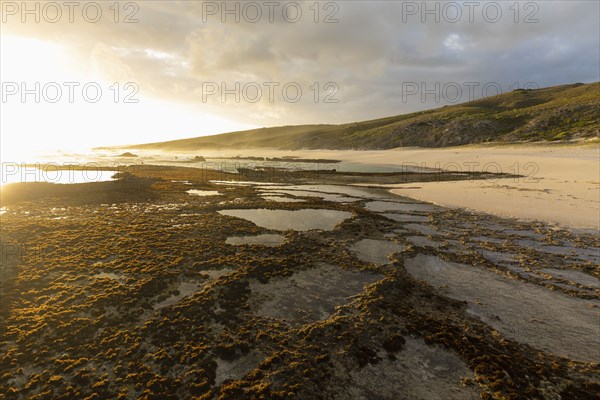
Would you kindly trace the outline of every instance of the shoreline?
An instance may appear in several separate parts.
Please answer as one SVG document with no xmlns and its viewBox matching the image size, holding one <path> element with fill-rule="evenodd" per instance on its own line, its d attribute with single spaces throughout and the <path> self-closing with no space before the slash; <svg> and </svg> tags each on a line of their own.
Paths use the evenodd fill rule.
<svg viewBox="0 0 600 400">
<path fill-rule="evenodd" d="M 300 150 L 252 149 L 194 152 L 208 158 L 257 159 L 300 160 L 340 160 L 342 164 L 365 165 L 396 170 L 403 168 L 423 171 L 441 169 L 459 172 L 482 171 L 524 175 L 523 179 L 500 179 L 496 181 L 461 181 L 451 186 L 447 183 L 425 183 L 418 188 L 412 185 L 407 189 L 402 180 L 376 183 L 388 188 L 393 193 L 449 207 L 462 208 L 531 221 L 538 220 L 576 229 L 600 229 L 600 144 L 597 139 L 583 142 L 478 144 L 444 148 L 399 148 L 388 150 Z M 173 152 L 156 153 L 149 152 L 150 158 L 162 155 L 185 155 L 185 153 Z M 370 185 L 371 181 L 347 183 Z M 139 158 L 151 166 L 152 159 Z M 97 166 L 97 170 L 111 169 L 111 167 Z M 119 169 L 124 170 L 128 168 L 121 165 Z M 80 169 L 69 165 L 68 169 Z M 140 165 L 132 164 L 136 169 Z M 338 172 L 344 173 L 343 167 Z M 123 161 L 116 157 L 115 161 Z M 197 167 L 190 164 L 189 168 Z"/>
<path fill-rule="evenodd" d="M 471 145 L 439 149 L 409 148 L 375 151 L 319 150 L 283 151 L 277 150 L 261 151 L 266 154 L 295 154 L 305 157 L 333 157 L 349 162 L 389 165 L 399 165 L 431 167 L 444 166 L 463 171 L 480 170 L 487 168 L 488 172 L 496 172 L 498 166 L 502 172 L 522 174 L 527 177 L 515 182 L 511 178 L 491 186 L 488 181 L 485 185 L 477 181 L 455 183 L 455 187 L 445 183 L 427 183 L 420 189 L 402 189 L 401 185 L 391 188 L 393 193 L 450 207 L 460 207 L 493 214 L 559 224 L 571 228 L 600 229 L 600 155 L 600 146 L 596 140 L 590 143 L 542 144 Z"/>
</svg>

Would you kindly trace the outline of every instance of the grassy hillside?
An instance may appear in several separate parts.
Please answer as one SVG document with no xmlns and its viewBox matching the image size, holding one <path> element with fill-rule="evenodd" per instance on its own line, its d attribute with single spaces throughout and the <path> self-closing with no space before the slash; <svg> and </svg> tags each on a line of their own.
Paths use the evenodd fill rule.
<svg viewBox="0 0 600 400">
<path fill-rule="evenodd" d="M 293 149 L 385 149 L 406 146 L 439 147 L 488 142 L 549 141 L 557 141 L 598 136 L 600 129 L 600 82 L 590 84 L 573 84 L 533 90 L 518 90 L 497 96 L 452 106 L 392 117 L 340 125 L 308 125 L 267 128 L 180 140 L 131 146 L 127 149 L 193 150 L 212 149 L 266 148 Z"/>
</svg>

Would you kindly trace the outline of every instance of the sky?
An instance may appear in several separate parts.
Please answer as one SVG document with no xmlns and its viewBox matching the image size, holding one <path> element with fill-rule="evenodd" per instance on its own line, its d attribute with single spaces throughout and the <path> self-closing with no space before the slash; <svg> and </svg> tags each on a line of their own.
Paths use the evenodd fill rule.
<svg viewBox="0 0 600 400">
<path fill-rule="evenodd" d="M 524 87 L 533 88 L 578 82 L 600 81 L 600 3 L 596 1 L 415 1 L 131 1 L 17 2 L 1 0 L 0 78 L 2 85 L 0 117 L 1 149 L 3 161 L 40 149 L 82 150 L 95 146 L 151 142 L 267 126 L 318 123 L 341 123 L 378 118 L 463 102 Z"/>
</svg>

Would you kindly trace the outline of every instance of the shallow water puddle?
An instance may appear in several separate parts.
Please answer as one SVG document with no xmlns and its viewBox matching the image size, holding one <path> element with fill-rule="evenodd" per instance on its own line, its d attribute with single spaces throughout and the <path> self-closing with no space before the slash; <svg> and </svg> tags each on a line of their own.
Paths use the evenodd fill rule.
<svg viewBox="0 0 600 400">
<path fill-rule="evenodd" d="M 368 239 L 363 239 L 353 244 L 350 249 L 361 260 L 369 263 L 382 264 L 387 264 L 391 262 L 388 257 L 391 254 L 403 251 L 406 247 L 404 245 L 396 243 L 392 241 Z"/>
<path fill-rule="evenodd" d="M 195 293 L 204 287 L 208 283 L 234 270 L 229 268 L 224 268 L 224 269 L 200 271 L 200 274 L 205 276 L 206 280 L 205 282 L 189 281 L 180 283 L 177 287 L 178 294 L 174 294 L 162 301 L 154 305 L 155 310 L 176 304 L 183 299 Z"/>
<path fill-rule="evenodd" d="M 154 309 L 157 309 L 165 307 L 170 306 L 177 303 L 182 299 L 196 292 L 200 287 L 198 283 L 194 282 L 184 282 L 179 284 L 177 288 L 178 294 L 175 294 L 164 300 L 154 305 Z"/>
<path fill-rule="evenodd" d="M 259 234 L 261 235 L 249 236 L 234 236 L 226 238 L 226 244 L 235 245 L 237 246 L 242 245 L 251 245 L 258 244 L 268 246 L 278 246 L 285 240 L 285 236 L 277 234 Z"/>
<path fill-rule="evenodd" d="M 321 209 L 306 209 L 290 211 L 286 210 L 256 209 L 240 209 L 236 210 L 222 210 L 218 212 L 223 215 L 246 219 L 263 228 L 283 231 L 287 230 L 304 231 L 316 229 L 325 230 L 332 230 L 336 225 L 352 216 L 351 212 Z"/>
<path fill-rule="evenodd" d="M 310 322 L 327 319 L 336 307 L 348 303 L 347 298 L 363 291 L 364 286 L 375 282 L 381 279 L 381 275 L 364 272 L 347 271 L 335 266 L 327 265 L 320 265 L 308 270 L 298 272 L 290 277 L 282 278 L 273 278 L 266 284 L 255 282 L 250 283 L 251 294 L 249 302 L 256 313 L 261 316 L 292 321 Z"/>
<path fill-rule="evenodd" d="M 468 311 L 507 337 L 560 356 L 565 355 L 578 360 L 597 362 L 600 357 L 600 329 L 598 309 L 600 301 L 575 298 L 537 285 L 509 279 L 489 271 L 467 265 L 447 262 L 435 256 L 419 255 L 405 261 L 405 269 L 415 277 L 426 281 L 434 287 L 445 286 L 446 294 L 450 297 L 468 303 Z"/>
<path fill-rule="evenodd" d="M 201 190 L 192 189 L 187 191 L 186 192 L 186 193 L 196 196 L 216 196 L 221 194 L 217 191 Z"/>
</svg>

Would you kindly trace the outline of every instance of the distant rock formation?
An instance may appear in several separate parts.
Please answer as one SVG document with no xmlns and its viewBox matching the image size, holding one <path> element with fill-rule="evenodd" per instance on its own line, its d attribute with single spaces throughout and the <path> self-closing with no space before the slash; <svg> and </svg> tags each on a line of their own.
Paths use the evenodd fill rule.
<svg viewBox="0 0 600 400">
<path fill-rule="evenodd" d="M 137 155 L 130 152 L 125 152 L 123 153 L 117 156 L 120 157 L 138 157 Z"/>
</svg>

